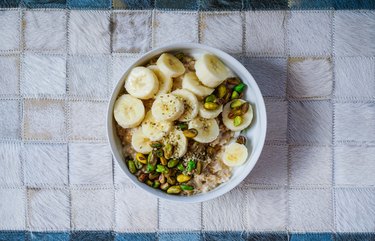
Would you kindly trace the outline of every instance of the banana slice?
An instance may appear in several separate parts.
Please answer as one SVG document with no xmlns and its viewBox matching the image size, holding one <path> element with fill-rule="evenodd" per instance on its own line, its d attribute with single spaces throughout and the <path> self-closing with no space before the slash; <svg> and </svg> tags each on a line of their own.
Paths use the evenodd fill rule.
<svg viewBox="0 0 375 241">
<path fill-rule="evenodd" d="M 222 157 L 223 161 L 223 163 L 230 167 L 239 166 L 243 164 L 247 159 L 248 155 L 248 151 L 245 145 L 240 144 L 235 142 L 232 143 L 225 147 L 225 150 Z"/>
<path fill-rule="evenodd" d="M 148 99 L 154 97 L 154 95 L 158 92 L 159 86 L 159 82 L 156 75 L 155 75 L 153 71 L 145 67 L 136 67 L 131 70 L 126 79 L 125 86 L 125 88 L 129 94 L 135 97 L 142 99 Z"/>
<path fill-rule="evenodd" d="M 183 132 L 174 128 L 164 139 L 164 144 L 166 144 L 168 143 L 174 146 L 174 149 L 173 154 L 171 158 L 179 158 L 185 155 L 187 151 L 188 145 L 188 141 Z"/>
<path fill-rule="evenodd" d="M 159 69 L 167 76 L 173 77 L 177 77 L 181 75 L 185 72 L 185 68 L 181 61 L 174 56 L 168 53 L 163 53 L 158 59 L 156 63 Z"/>
<path fill-rule="evenodd" d="M 190 91 L 198 96 L 202 97 L 210 95 L 215 89 L 204 86 L 200 81 L 196 75 L 195 72 L 189 72 L 184 75 L 182 82 L 182 88 Z"/>
<path fill-rule="evenodd" d="M 219 126 L 216 120 L 214 119 L 206 119 L 199 117 L 198 117 L 189 122 L 189 129 L 192 128 L 196 129 L 198 132 L 197 136 L 193 138 L 196 141 L 202 143 L 209 143 L 215 140 L 219 135 Z"/>
<path fill-rule="evenodd" d="M 169 121 L 157 121 L 153 116 L 151 111 L 148 111 L 142 123 L 141 127 L 144 135 L 152 141 L 156 141 L 160 140 L 170 131 L 172 127 L 172 123 Z"/>
<path fill-rule="evenodd" d="M 142 128 L 139 128 L 135 129 L 132 135 L 131 144 L 134 150 L 143 154 L 147 154 L 151 152 L 152 151 L 152 147 L 150 145 L 152 141 L 143 134 Z"/>
<path fill-rule="evenodd" d="M 212 119 L 217 117 L 223 110 L 223 106 L 221 105 L 215 110 L 208 110 L 205 108 L 204 107 L 202 103 L 200 103 L 199 106 L 199 115 L 204 118 L 208 119 Z"/>
<path fill-rule="evenodd" d="M 158 95 L 169 93 L 171 90 L 173 85 L 173 81 L 171 77 L 167 76 L 155 65 L 151 65 L 147 67 L 147 68 L 151 69 L 155 74 L 156 75 L 159 82 L 159 89 L 157 93 L 156 92 L 156 96 L 160 96 Z"/>
<path fill-rule="evenodd" d="M 151 109 L 153 117 L 158 121 L 173 121 L 178 119 L 184 112 L 184 102 L 174 95 L 170 94 L 164 94 L 159 96 L 158 96 L 153 103 Z"/>
<path fill-rule="evenodd" d="M 195 64 L 196 74 L 201 82 L 206 86 L 213 88 L 214 88 L 221 84 L 225 79 L 229 77 L 229 72 L 226 66 L 215 56 L 211 54 L 203 54 L 196 62 Z"/>
<path fill-rule="evenodd" d="M 231 110 L 230 104 L 234 101 L 234 100 L 225 105 L 223 110 L 222 117 L 224 125 L 229 129 L 233 131 L 240 131 L 246 128 L 251 124 L 253 117 L 253 110 L 251 105 L 249 106 L 249 110 L 243 115 L 242 116 L 242 122 L 240 125 L 236 126 L 234 124 L 234 120 L 229 118 L 228 119 L 228 115 Z M 243 103 L 246 102 L 243 100 L 239 100 Z"/>
<path fill-rule="evenodd" d="M 124 94 L 117 99 L 114 105 L 114 117 L 116 121 L 121 127 L 126 128 L 132 128 L 138 126 L 142 121 L 145 115 L 145 109 L 142 101 L 128 94 Z"/>
<path fill-rule="evenodd" d="M 179 120 L 185 122 L 185 121 L 189 121 L 196 117 L 198 115 L 199 103 L 195 95 L 189 91 L 184 89 L 179 89 L 174 91 L 170 94 L 172 94 L 176 96 L 182 100 L 184 104 L 184 113 L 180 116 Z"/>
</svg>

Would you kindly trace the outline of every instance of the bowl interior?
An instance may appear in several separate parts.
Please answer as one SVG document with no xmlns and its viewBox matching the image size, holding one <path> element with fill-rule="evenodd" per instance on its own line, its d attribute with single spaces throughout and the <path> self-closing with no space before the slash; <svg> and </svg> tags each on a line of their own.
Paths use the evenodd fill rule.
<svg viewBox="0 0 375 241">
<path fill-rule="evenodd" d="M 264 102 L 260 91 L 254 79 L 248 71 L 235 59 L 224 52 L 217 49 L 202 45 L 188 43 L 190 44 L 175 44 L 153 50 L 147 53 L 141 57 L 128 68 L 121 79 L 116 86 L 112 94 L 108 109 L 107 118 L 107 126 L 108 136 L 112 152 L 115 158 L 118 162 L 120 166 L 134 184 L 158 197 L 174 201 L 189 202 L 196 202 L 205 201 L 221 195 L 229 191 L 239 184 L 250 172 L 253 168 L 258 159 L 264 144 L 266 129 L 266 115 Z M 208 52 L 213 54 L 220 58 L 227 67 L 247 85 L 245 93 L 245 99 L 251 103 L 254 111 L 254 118 L 251 126 L 240 134 L 245 135 L 247 139 L 247 147 L 249 151 L 249 156 L 244 165 L 234 168 L 232 176 L 230 180 L 220 185 L 216 188 L 206 193 L 202 193 L 191 196 L 176 196 L 167 194 L 159 190 L 154 189 L 138 181 L 134 175 L 130 173 L 124 161 L 121 142 L 116 133 L 115 122 L 113 115 L 113 109 L 114 103 L 119 95 L 125 91 L 124 88 L 125 79 L 130 69 L 144 64 L 152 58 L 164 52 L 171 52 L 169 53 L 182 52 L 187 53 L 195 57 Z"/>
</svg>

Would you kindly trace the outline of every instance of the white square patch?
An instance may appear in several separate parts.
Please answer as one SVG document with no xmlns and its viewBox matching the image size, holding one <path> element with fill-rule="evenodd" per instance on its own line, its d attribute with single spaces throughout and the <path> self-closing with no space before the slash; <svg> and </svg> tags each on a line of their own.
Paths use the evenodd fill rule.
<svg viewBox="0 0 375 241">
<path fill-rule="evenodd" d="M 150 49 L 151 43 L 151 37 L 152 33 L 151 26 L 151 12 L 146 11 L 144 12 L 137 12 L 115 13 L 113 17 L 114 26 L 112 40 L 112 46 L 113 52 L 129 52 L 133 53 L 144 52 Z"/>
<path fill-rule="evenodd" d="M 361 98 L 365 97 L 370 98 L 375 98 L 375 63 L 374 58 L 358 57 L 350 58 L 335 58 L 335 97 L 350 97 Z"/>
<path fill-rule="evenodd" d="M 26 190 L 22 189 L 0 189 L 0 211 L 1 215 L 0 224 L 0 230 L 25 230 L 25 216 L 26 194 Z"/>
<path fill-rule="evenodd" d="M 289 190 L 290 202 L 290 227 L 292 231 L 332 231 L 333 227 L 332 195 L 331 189 L 324 190 L 320 189 L 308 189 L 304 190 L 296 189 Z"/>
<path fill-rule="evenodd" d="M 4 140 L 13 139 L 20 139 L 21 126 L 20 121 L 21 120 L 20 116 L 20 112 L 19 101 L 15 100 L 1 100 L 0 103 L 0 139 L 6 139 Z"/>
<path fill-rule="evenodd" d="M 17 55 L 13 55 L 9 56 L 0 56 L 0 95 L 17 95 L 19 92 L 19 85 L 20 67 L 20 63 L 19 56 Z"/>
<path fill-rule="evenodd" d="M 331 147 L 305 146 L 290 146 L 290 185 L 330 185 L 332 182 L 332 152 Z"/>
<path fill-rule="evenodd" d="M 351 189 L 336 189 L 335 195 L 336 195 L 335 202 L 336 200 L 336 214 L 337 232 L 373 232 L 374 228 L 375 206 L 375 192 L 374 188 Z"/>
<path fill-rule="evenodd" d="M 347 141 L 370 142 L 375 141 L 375 123 L 374 119 L 375 113 L 375 103 L 368 102 L 370 103 L 339 103 L 335 104 L 335 131 L 336 141 Z"/>
<path fill-rule="evenodd" d="M 291 11 L 288 26 L 289 47 L 291 56 L 295 56 L 314 55 L 312 56 L 329 55 L 331 52 L 331 37 L 332 15 L 332 11 L 297 12 Z"/>
<path fill-rule="evenodd" d="M 100 190 L 85 190 L 82 189 L 78 190 L 71 190 L 71 206 L 72 228 L 75 230 L 111 230 L 113 227 L 113 218 L 114 204 L 113 190 L 108 189 Z"/>
<path fill-rule="evenodd" d="M 61 100 L 50 100 L 26 99 L 23 106 L 24 114 L 23 120 L 24 120 L 23 126 L 24 128 L 23 138 L 27 140 L 64 140 L 66 136 L 65 102 Z"/>
<path fill-rule="evenodd" d="M 335 184 L 340 185 L 368 186 L 375 186 L 375 177 L 374 173 L 375 167 L 375 146 L 353 146 L 341 145 L 335 147 Z"/>
<path fill-rule="evenodd" d="M 232 53 L 242 53 L 243 37 L 243 29 L 242 24 L 243 20 L 240 14 L 236 13 L 202 13 L 201 18 L 201 34 L 200 38 L 202 43 L 215 47 L 227 52 Z"/>
<path fill-rule="evenodd" d="M 57 11 L 24 11 L 25 31 L 25 48 L 38 51 L 44 50 L 49 51 L 57 51 L 61 52 L 65 50 L 66 46 L 66 15 L 65 11 Z"/>
<path fill-rule="evenodd" d="M 180 13 L 172 11 L 167 12 L 157 12 L 155 18 L 155 23 L 154 34 L 155 38 L 154 42 L 155 48 L 160 46 L 177 42 L 198 42 L 198 17 L 197 13 L 192 12 L 186 13 Z"/>
<path fill-rule="evenodd" d="M 267 133 L 266 138 L 269 140 L 277 140 L 286 141 L 287 137 L 287 123 L 288 103 L 285 101 L 275 101 L 269 100 L 265 100 L 267 115 Z"/>
<path fill-rule="evenodd" d="M 20 49 L 20 15 L 19 11 L 8 10 L 6 11 L 1 11 L 0 14 L 0 51 L 3 51 L 16 50 Z"/>
<path fill-rule="evenodd" d="M 285 49 L 285 27 L 286 19 L 285 11 L 250 11 L 246 13 L 246 47 L 246 52 L 250 54 L 268 56 L 280 56 L 284 55 Z"/>
<path fill-rule="evenodd" d="M 108 96 L 109 90 L 109 57 L 107 56 L 93 57 L 95 56 L 72 56 L 69 60 L 68 64 L 69 68 L 68 84 L 69 94 L 72 96 L 98 98 L 104 98 Z"/>
<path fill-rule="evenodd" d="M 24 162 L 25 182 L 29 185 L 33 186 L 44 185 L 66 185 L 68 182 L 68 163 L 67 144 L 42 144 L 44 145 L 36 144 L 25 144 L 24 155 Z"/>
<path fill-rule="evenodd" d="M 5 143 L 3 141 L 0 145 L 0 185 L 4 186 L 5 185 L 22 185 L 21 164 L 21 147 L 19 143 Z"/>
<path fill-rule="evenodd" d="M 130 187 L 135 187 L 134 185 L 121 168 L 119 164 L 118 164 L 116 160 L 114 160 L 114 180 L 115 184 L 119 186 Z"/>
<path fill-rule="evenodd" d="M 26 54 L 24 60 L 24 75 L 21 81 L 21 92 L 25 95 L 45 94 L 58 95 L 64 95 L 66 92 L 66 57 L 57 55 L 42 55 Z"/>
<path fill-rule="evenodd" d="M 71 101 L 70 104 L 69 115 L 70 113 L 69 121 L 69 125 L 70 129 L 69 138 L 71 140 L 106 140 L 106 133 L 105 129 L 106 125 L 106 121 L 107 103 L 103 102 L 77 101 Z"/>
<path fill-rule="evenodd" d="M 35 231 L 58 230 L 58 231 L 69 230 L 70 226 L 70 218 L 69 195 L 69 191 L 64 189 L 28 189 L 28 198 L 29 202 L 28 207 L 28 224 L 31 230 Z"/>
<path fill-rule="evenodd" d="M 110 53 L 110 15 L 108 11 L 85 11 L 73 10 L 70 11 L 69 26 L 69 47 L 70 53 L 77 54 L 85 54 L 106 53 Z"/>
<path fill-rule="evenodd" d="M 69 158 L 70 184 L 112 184 L 112 157 L 109 148 L 107 144 L 79 143 L 70 143 L 69 146 Z"/>
<path fill-rule="evenodd" d="M 298 58 L 290 58 L 289 61 L 290 70 L 289 68 L 289 79 L 288 92 L 289 96 L 300 98 L 319 97 L 327 97 L 331 95 L 332 89 L 333 70 L 331 61 L 328 59 L 314 59 L 306 58 L 308 59 Z"/>
<path fill-rule="evenodd" d="M 120 232 L 154 232 L 157 230 L 158 220 L 157 203 L 157 199 L 144 191 L 137 188 L 127 188 L 123 189 L 115 190 L 116 200 L 116 225 L 115 231 Z"/>
</svg>

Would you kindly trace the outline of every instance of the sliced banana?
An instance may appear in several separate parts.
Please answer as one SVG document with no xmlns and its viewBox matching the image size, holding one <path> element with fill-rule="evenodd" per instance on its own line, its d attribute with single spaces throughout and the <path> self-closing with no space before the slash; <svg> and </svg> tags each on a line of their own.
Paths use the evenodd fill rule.
<svg viewBox="0 0 375 241">
<path fill-rule="evenodd" d="M 158 59 L 156 63 L 159 69 L 167 76 L 173 77 L 177 77 L 181 75 L 185 72 L 185 68 L 182 62 L 174 56 L 171 54 L 167 53 L 163 53 Z"/>
<path fill-rule="evenodd" d="M 152 147 L 150 145 L 152 141 L 147 137 L 143 134 L 142 128 L 138 128 L 136 129 L 135 129 L 132 135 L 131 144 L 134 150 L 143 154 L 147 154 L 151 152 L 152 151 Z"/>
<path fill-rule="evenodd" d="M 178 119 L 184 112 L 184 105 L 183 101 L 174 95 L 172 94 L 165 94 L 158 96 L 153 103 L 151 108 L 152 114 L 155 119 L 159 121 L 173 121 Z"/>
<path fill-rule="evenodd" d="M 212 119 L 217 117 L 223 110 L 223 106 L 221 105 L 215 110 L 208 110 L 205 108 L 204 107 L 202 103 L 200 103 L 199 106 L 199 116 L 200 116 L 207 119 Z"/>
<path fill-rule="evenodd" d="M 136 67 L 131 70 L 126 79 L 125 86 L 125 88 L 129 94 L 135 97 L 142 99 L 148 99 L 154 97 L 154 95 L 158 92 L 159 86 L 159 82 L 156 75 L 155 75 L 153 71 L 145 67 Z"/>
<path fill-rule="evenodd" d="M 217 119 L 207 119 L 199 117 L 196 118 L 189 122 L 189 129 L 192 128 L 196 129 L 198 132 L 197 137 L 196 135 L 193 139 L 198 142 L 203 143 L 209 143 L 215 140 L 219 135 L 219 126 L 216 120 Z"/>
<path fill-rule="evenodd" d="M 251 124 L 253 117 L 253 110 L 251 105 L 249 106 L 249 110 L 244 114 L 240 117 L 242 117 L 242 122 L 239 126 L 235 126 L 234 124 L 234 120 L 229 118 L 228 117 L 229 112 L 232 110 L 230 106 L 230 105 L 234 100 L 225 105 L 223 110 L 222 117 L 224 125 L 229 129 L 233 131 L 240 131 L 246 128 Z M 241 100 L 239 100 L 243 103 L 247 101 Z"/>
<path fill-rule="evenodd" d="M 151 69 L 155 74 L 156 75 L 159 82 L 159 89 L 157 93 L 156 92 L 156 96 L 160 96 L 158 95 L 169 93 L 171 90 L 173 85 L 173 81 L 171 77 L 170 76 L 166 76 L 156 65 L 151 65 L 147 67 L 147 68 Z"/>
<path fill-rule="evenodd" d="M 172 127 L 172 123 L 169 121 L 157 121 L 153 116 L 151 111 L 150 111 L 148 112 L 147 112 L 145 117 L 142 123 L 141 127 L 144 135 L 152 141 L 156 141 L 161 140 L 164 136 L 168 134 Z"/>
<path fill-rule="evenodd" d="M 210 95 L 215 89 L 204 86 L 198 78 L 195 72 L 189 72 L 184 75 L 182 82 L 182 88 L 190 91 L 198 96 L 203 97 Z"/>
<path fill-rule="evenodd" d="M 222 157 L 223 161 L 223 163 L 230 167 L 239 166 L 243 164 L 247 159 L 248 155 L 248 151 L 245 145 L 234 142 L 226 146 Z"/>
<path fill-rule="evenodd" d="M 183 113 L 178 120 L 183 121 L 189 121 L 195 118 L 198 114 L 199 107 L 199 103 L 195 95 L 189 91 L 184 89 L 179 89 L 174 91 L 170 94 L 172 94 L 176 96 L 182 100 L 184 104 L 184 111 Z"/>
<path fill-rule="evenodd" d="M 124 94 L 117 99 L 114 105 L 114 117 L 116 121 L 121 127 L 126 128 L 132 128 L 138 126 L 142 121 L 145 115 L 145 109 L 142 101 L 128 94 Z"/>
<path fill-rule="evenodd" d="M 174 146 L 174 148 L 173 153 L 171 158 L 178 158 L 182 157 L 186 154 L 188 147 L 188 141 L 183 132 L 175 128 L 162 140 L 164 140 L 164 144 L 166 144 L 168 143 Z"/>
<path fill-rule="evenodd" d="M 204 54 L 199 58 L 198 58 L 195 64 L 196 74 L 201 82 L 206 86 L 213 88 L 214 88 L 221 84 L 225 79 L 229 77 L 229 72 L 226 66 L 215 56 L 211 54 Z"/>
</svg>

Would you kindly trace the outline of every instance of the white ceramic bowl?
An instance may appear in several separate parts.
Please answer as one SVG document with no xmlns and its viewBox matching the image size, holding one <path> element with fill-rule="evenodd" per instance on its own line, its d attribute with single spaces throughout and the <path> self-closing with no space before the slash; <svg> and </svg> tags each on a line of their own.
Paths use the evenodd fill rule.
<svg viewBox="0 0 375 241">
<path fill-rule="evenodd" d="M 259 157 L 264 144 L 266 132 L 266 123 L 267 123 L 265 106 L 263 98 L 257 84 L 252 76 L 241 63 L 223 51 L 205 45 L 190 43 L 179 43 L 157 48 L 143 55 L 127 69 L 124 69 L 124 74 L 117 84 L 111 96 L 108 108 L 107 117 L 107 130 L 110 147 L 115 158 L 124 172 L 135 185 L 149 193 L 157 197 L 169 200 L 189 203 L 206 201 L 227 193 L 235 187 L 251 172 Z M 160 190 L 152 188 L 145 184 L 138 181 L 136 176 L 130 173 L 124 161 L 124 157 L 120 140 L 116 134 L 115 121 L 113 115 L 113 110 L 114 104 L 119 94 L 124 93 L 124 88 L 125 78 L 129 72 L 133 67 L 143 65 L 152 58 L 165 52 L 183 52 L 191 54 L 194 56 L 207 52 L 214 54 L 242 80 L 247 86 L 245 96 L 246 100 L 252 104 L 254 112 L 254 118 L 251 126 L 241 133 L 247 137 L 247 145 L 249 152 L 248 160 L 242 166 L 236 167 L 233 171 L 232 177 L 226 182 L 220 185 L 214 189 L 208 192 L 190 196 L 180 196 L 167 194 Z"/>
</svg>

